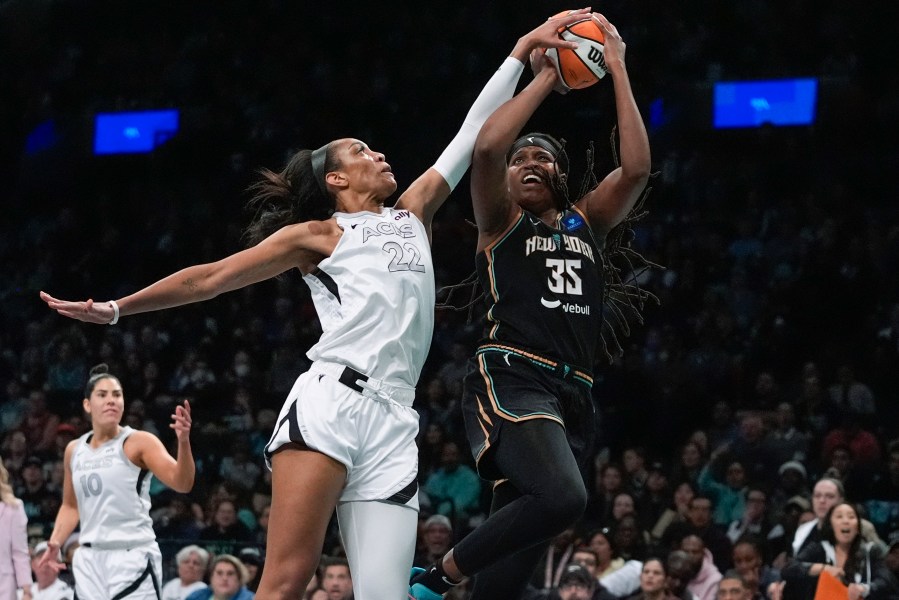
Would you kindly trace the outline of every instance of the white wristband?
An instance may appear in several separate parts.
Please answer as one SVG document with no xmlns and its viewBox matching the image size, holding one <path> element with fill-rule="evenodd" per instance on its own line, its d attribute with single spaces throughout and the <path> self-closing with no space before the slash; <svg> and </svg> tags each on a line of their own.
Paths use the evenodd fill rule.
<svg viewBox="0 0 899 600">
<path fill-rule="evenodd" d="M 114 300 L 110 300 L 109 302 L 114 311 L 114 315 L 112 319 L 107 325 L 114 325 L 118 322 L 120 315 L 120 310 L 118 304 Z"/>
</svg>

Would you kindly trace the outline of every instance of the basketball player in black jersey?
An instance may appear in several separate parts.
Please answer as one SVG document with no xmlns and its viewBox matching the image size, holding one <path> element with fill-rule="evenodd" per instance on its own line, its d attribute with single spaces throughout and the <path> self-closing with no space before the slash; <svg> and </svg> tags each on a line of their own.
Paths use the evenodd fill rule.
<svg viewBox="0 0 899 600">
<path fill-rule="evenodd" d="M 478 233 L 477 272 L 488 305 L 486 334 L 469 366 L 463 401 L 467 432 L 480 474 L 495 483 L 490 517 L 434 566 L 413 578 L 409 595 L 420 600 L 437 599 L 455 583 L 476 574 L 472 599 L 518 599 L 550 539 L 576 521 L 584 510 L 587 494 L 577 461 L 586 450 L 593 430 L 592 369 L 599 346 L 604 279 L 601 253 L 608 233 L 624 220 L 642 194 L 650 174 L 650 150 L 646 132 L 634 99 L 624 62 L 625 46 L 615 27 L 600 14 L 592 14 L 605 34 L 605 59 L 614 85 L 622 164 L 571 205 L 566 197 L 567 162 L 561 144 L 549 135 L 536 133 L 516 139 L 528 119 L 557 83 L 557 75 L 541 55 L 535 78 L 522 92 L 499 108 L 486 122 L 477 139 L 473 158 L 472 193 Z"/>
</svg>

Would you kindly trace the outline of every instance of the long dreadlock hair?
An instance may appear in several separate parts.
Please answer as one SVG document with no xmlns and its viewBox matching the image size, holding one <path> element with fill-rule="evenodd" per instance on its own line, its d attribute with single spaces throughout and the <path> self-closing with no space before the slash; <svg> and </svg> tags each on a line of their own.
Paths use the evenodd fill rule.
<svg viewBox="0 0 899 600">
<path fill-rule="evenodd" d="M 600 263 L 604 276 L 600 338 L 601 347 L 609 362 L 624 353 L 620 338 L 631 335 L 631 320 L 643 325 L 643 310 L 647 301 L 659 302 L 658 297 L 640 286 L 638 278 L 650 269 L 663 267 L 645 258 L 631 246 L 635 238 L 634 225 L 649 213 L 643 208 L 653 186 L 647 184 L 637 201 L 622 221 L 609 231 L 602 245 L 593 237 L 594 244 L 599 248 Z M 562 212 L 574 206 L 569 193 L 567 171 L 569 162 L 564 139 L 558 140 L 544 133 L 534 133 L 520 137 L 510 149 L 509 157 L 519 148 L 529 145 L 539 145 L 555 155 L 553 174 L 550 179 L 550 186 Z M 438 289 L 438 295 L 446 294 L 444 301 L 437 304 L 437 309 L 468 310 L 468 322 L 472 322 L 474 306 L 485 297 L 475 270 L 461 282 Z M 599 182 L 594 170 L 595 158 L 594 144 L 590 140 L 586 153 L 586 171 L 575 199 L 580 199 L 598 186 Z M 615 168 L 621 166 L 617 148 L 617 127 L 613 127 L 610 137 L 610 143 Z M 455 292 L 470 287 L 469 298 L 465 304 L 458 306 L 451 303 Z M 650 180 L 654 179 L 658 173 L 651 173 Z M 588 227 L 591 237 L 594 231 Z"/>
</svg>

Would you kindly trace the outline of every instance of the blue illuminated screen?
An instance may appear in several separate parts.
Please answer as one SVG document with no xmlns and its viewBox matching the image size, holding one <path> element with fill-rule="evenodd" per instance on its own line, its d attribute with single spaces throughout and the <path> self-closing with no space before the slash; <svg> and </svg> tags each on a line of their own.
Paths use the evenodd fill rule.
<svg viewBox="0 0 899 600">
<path fill-rule="evenodd" d="M 95 118 L 94 153 L 98 155 L 105 154 L 136 153 L 149 153 L 177 133 L 179 116 L 178 110 L 152 110 L 145 111 L 110 113 L 98 113 Z"/>
<path fill-rule="evenodd" d="M 813 78 L 758 81 L 737 81 L 716 83 L 714 90 L 714 128 L 740 128 L 757 127 L 767 124 L 779 126 L 811 125 L 815 118 L 817 89 L 817 80 Z"/>
</svg>

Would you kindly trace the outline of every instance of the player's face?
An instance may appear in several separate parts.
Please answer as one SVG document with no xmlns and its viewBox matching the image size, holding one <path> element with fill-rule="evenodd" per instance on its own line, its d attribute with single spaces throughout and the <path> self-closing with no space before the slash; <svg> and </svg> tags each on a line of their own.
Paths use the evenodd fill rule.
<svg viewBox="0 0 899 600">
<path fill-rule="evenodd" d="M 539 146 L 525 146 L 517 151 L 510 157 L 507 174 L 508 186 L 511 198 L 517 202 L 521 207 L 535 213 L 539 213 L 555 206 L 555 199 L 551 184 L 551 178 L 555 173 L 555 158 L 550 152 Z"/>
<path fill-rule="evenodd" d="M 96 382 L 89 398 L 84 400 L 84 408 L 90 415 L 92 424 L 96 426 L 111 425 L 117 425 L 121 420 L 124 410 L 124 402 L 123 391 L 120 383 L 117 379 L 110 377 L 104 377 Z"/>
<path fill-rule="evenodd" d="M 336 142 L 336 155 L 340 165 L 337 172 L 343 174 L 348 189 L 355 191 L 361 194 L 370 194 L 381 200 L 385 199 L 396 191 L 397 183 L 390 166 L 386 161 L 384 154 L 372 150 L 362 141 L 355 139 L 343 139 Z"/>
</svg>

